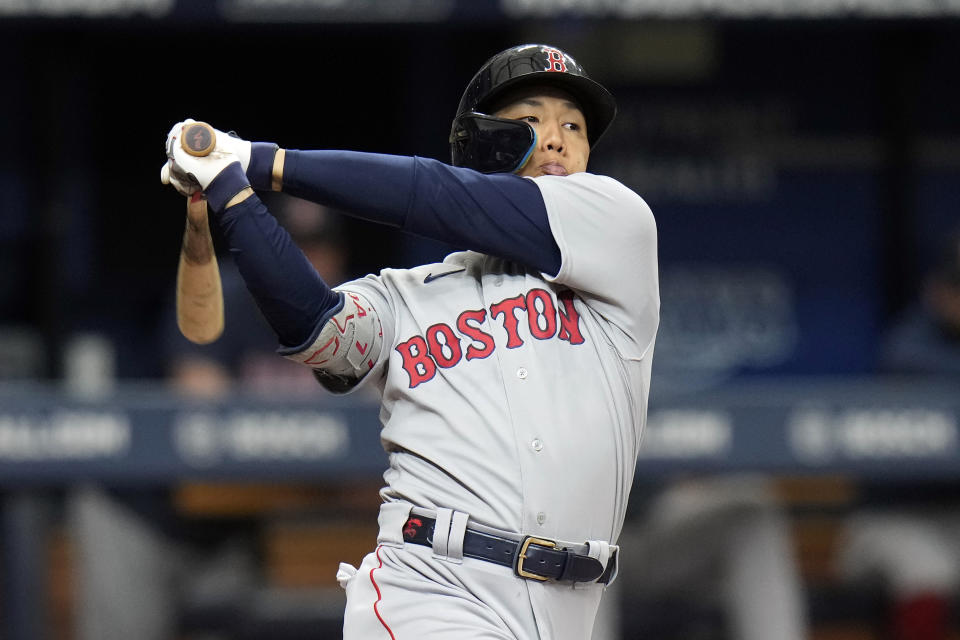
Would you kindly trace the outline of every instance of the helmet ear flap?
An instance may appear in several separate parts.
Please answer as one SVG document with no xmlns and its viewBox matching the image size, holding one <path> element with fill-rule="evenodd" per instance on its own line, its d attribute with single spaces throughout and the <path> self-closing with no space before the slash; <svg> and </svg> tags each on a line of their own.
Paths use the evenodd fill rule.
<svg viewBox="0 0 960 640">
<path fill-rule="evenodd" d="M 449 140 L 451 147 L 452 165 L 471 168 L 483 173 L 512 173 L 522 168 L 531 155 L 536 143 L 536 135 L 534 129 L 526 122 L 500 118 L 474 112 L 467 112 L 456 117 L 453 123 Z"/>
</svg>

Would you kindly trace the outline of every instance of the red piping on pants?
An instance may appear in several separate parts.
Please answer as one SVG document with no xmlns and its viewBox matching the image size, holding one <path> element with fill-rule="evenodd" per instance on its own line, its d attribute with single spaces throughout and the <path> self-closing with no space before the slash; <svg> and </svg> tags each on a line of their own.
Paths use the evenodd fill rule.
<svg viewBox="0 0 960 640">
<path fill-rule="evenodd" d="M 382 545 L 377 547 L 376 551 L 376 555 L 380 565 L 371 569 L 369 574 L 371 582 L 375 589 L 378 597 L 373 606 L 375 615 L 386 630 L 392 640 L 396 640 L 392 631 L 383 619 L 378 610 L 378 604 L 382 598 L 381 592 L 373 576 L 374 571 L 383 567 L 383 563 L 379 553 Z"/>
</svg>

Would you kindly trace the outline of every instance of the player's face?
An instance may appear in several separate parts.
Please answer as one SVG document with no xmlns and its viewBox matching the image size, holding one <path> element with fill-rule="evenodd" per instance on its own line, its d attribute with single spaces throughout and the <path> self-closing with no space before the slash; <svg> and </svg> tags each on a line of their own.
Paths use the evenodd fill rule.
<svg viewBox="0 0 960 640">
<path fill-rule="evenodd" d="M 590 149 L 584 115 L 572 96 L 561 90 L 544 86 L 533 86 L 511 95 L 505 106 L 495 111 L 497 117 L 519 120 L 529 123 L 537 133 L 536 145 L 527 163 L 516 173 L 521 176 L 534 177 L 545 175 L 568 175 L 586 170 Z"/>
</svg>

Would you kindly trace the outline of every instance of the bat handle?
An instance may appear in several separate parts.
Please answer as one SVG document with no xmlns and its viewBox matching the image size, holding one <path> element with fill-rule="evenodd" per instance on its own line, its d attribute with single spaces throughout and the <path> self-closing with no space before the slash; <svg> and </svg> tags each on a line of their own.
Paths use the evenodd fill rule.
<svg viewBox="0 0 960 640">
<path fill-rule="evenodd" d="M 209 155 L 216 146 L 216 135 L 213 127 L 206 123 L 202 122 L 194 122 L 185 126 L 182 130 L 180 140 L 182 149 L 192 156 L 201 157 Z"/>
</svg>

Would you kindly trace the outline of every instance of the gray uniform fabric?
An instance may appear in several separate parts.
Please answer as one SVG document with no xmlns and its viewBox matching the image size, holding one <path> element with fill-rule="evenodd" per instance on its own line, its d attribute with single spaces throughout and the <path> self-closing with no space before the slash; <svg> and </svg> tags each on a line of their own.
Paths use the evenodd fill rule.
<svg viewBox="0 0 960 640">
<path fill-rule="evenodd" d="M 582 173 L 536 178 L 563 261 L 555 278 L 498 258 L 472 252 L 454 253 L 440 263 L 407 270 L 387 270 L 338 287 L 366 298 L 381 321 L 384 346 L 370 373 L 355 388 L 375 384 L 382 397 L 382 440 L 391 457 L 382 496 L 386 502 L 456 510 L 469 516 L 470 521 L 509 531 L 555 539 L 616 543 L 622 527 L 646 415 L 652 356 L 659 315 L 656 227 L 650 209 L 639 196 L 609 177 Z M 520 580 L 508 569 L 469 559 L 452 564 L 419 549 L 381 544 L 353 577 L 344 576 L 348 597 L 345 639 L 391 637 L 396 629 L 416 629 L 417 638 L 452 637 L 449 626 L 429 613 L 442 601 L 461 629 L 476 630 L 459 638 L 589 639 L 602 585 L 539 584 Z M 494 580 L 490 587 L 512 596 L 476 600 L 475 588 L 486 593 L 485 580 Z M 383 578 L 377 589 L 372 576 Z"/>
</svg>

